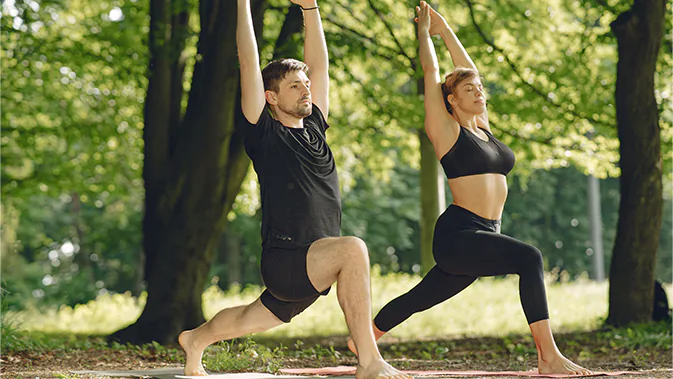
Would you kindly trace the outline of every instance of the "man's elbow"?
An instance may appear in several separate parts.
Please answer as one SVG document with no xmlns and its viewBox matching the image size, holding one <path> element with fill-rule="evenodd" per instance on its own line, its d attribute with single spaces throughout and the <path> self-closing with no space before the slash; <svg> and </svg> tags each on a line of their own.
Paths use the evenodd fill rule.
<svg viewBox="0 0 673 379">
<path fill-rule="evenodd" d="M 426 77 L 427 76 L 437 74 L 439 74 L 439 68 L 436 64 L 432 63 L 426 63 L 421 65 L 421 67 Z"/>
<path fill-rule="evenodd" d="M 254 57 L 250 57 L 245 55 L 239 55 L 239 66 L 241 69 L 245 69 L 254 68 L 254 67 L 259 65 L 258 61 Z"/>
</svg>

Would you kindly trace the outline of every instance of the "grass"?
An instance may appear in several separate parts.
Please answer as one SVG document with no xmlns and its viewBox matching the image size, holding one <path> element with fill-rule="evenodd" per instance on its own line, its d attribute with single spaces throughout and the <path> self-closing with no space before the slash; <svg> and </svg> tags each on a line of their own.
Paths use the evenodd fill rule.
<svg viewBox="0 0 673 379">
<path fill-rule="evenodd" d="M 272 348 L 257 344 L 252 338 L 247 338 L 241 341 L 237 340 L 220 342 L 220 343 L 208 349 L 208 353 L 204 356 L 204 366 L 212 371 L 219 372 L 228 372 L 249 371 L 275 373 L 281 368 L 284 346 Z"/>
<path fill-rule="evenodd" d="M 81 377 L 68 372 L 80 369 L 113 369 L 179 367 L 185 363 L 182 350 L 153 343 L 140 346 L 107 343 L 104 336 L 64 333 L 50 333 L 7 328 L 3 321 L 2 349 L 4 369 L 21 377 L 45 377 L 76 378 Z M 379 343 L 383 357 L 402 369 L 441 369 L 468 370 L 487 367 L 491 370 L 507 370 L 524 371 L 536 367 L 535 345 L 529 333 L 495 336 L 454 338 L 426 337 Z M 671 356 L 671 325 L 667 323 L 653 323 L 616 329 L 606 328 L 595 331 L 578 331 L 556 334 L 556 339 L 565 355 L 588 367 L 612 370 L 647 370 L 650 378 L 670 378 Z M 277 373 L 281 367 L 317 367 L 355 364 L 355 356 L 347 350 L 345 336 L 291 338 L 266 333 L 244 338 L 222 342 L 208 348 L 204 356 L 204 366 L 212 372 L 260 372 Z"/>
<path fill-rule="evenodd" d="M 434 338 L 450 336 L 503 336 L 528 333 L 528 328 L 519 300 L 517 276 L 510 276 L 505 278 L 483 278 L 452 299 L 429 310 L 415 315 L 392 331 L 389 338 L 403 339 Z M 31 309 L 16 313 L 7 313 L 3 319 L 10 320 L 11 324 L 7 326 L 33 332 L 70 334 L 74 333 L 103 335 L 111 333 L 135 321 L 140 314 L 145 302 L 145 296 L 136 298 L 127 294 L 101 295 L 97 300 L 77 306 L 43 310 Z M 588 331 L 597 329 L 607 313 L 608 282 L 599 283 L 583 279 L 570 282 L 558 282 L 552 274 L 547 274 L 547 293 L 552 326 L 555 332 L 572 331 Z M 347 335 L 347 328 L 336 298 L 336 287 L 328 295 L 321 298 L 312 306 L 289 323 L 258 335 L 273 338 L 302 338 L 310 336 L 324 336 Z M 374 313 L 383 307 L 387 302 L 410 289 L 419 281 L 421 277 L 405 274 L 381 275 L 376 267 L 372 271 L 372 300 Z M 249 303 L 258 297 L 262 288 L 255 286 L 231 289 L 225 292 L 214 286 L 203 292 L 204 316 L 209 319 L 222 308 Z M 16 340 L 10 343 L 19 344 L 32 342 Z M 671 284 L 665 286 L 670 295 Z"/>
</svg>

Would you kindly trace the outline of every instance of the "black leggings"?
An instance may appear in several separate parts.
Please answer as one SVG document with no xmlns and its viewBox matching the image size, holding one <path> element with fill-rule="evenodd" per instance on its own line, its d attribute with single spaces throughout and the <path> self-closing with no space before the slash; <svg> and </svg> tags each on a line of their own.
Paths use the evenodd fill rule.
<svg viewBox="0 0 673 379">
<path fill-rule="evenodd" d="M 376 326 L 379 330 L 387 332 L 407 319 L 413 314 L 430 308 L 454 296 L 466 288 L 479 277 L 512 274 L 519 274 L 519 292 L 523 309 L 529 324 L 549 318 L 544 281 L 542 256 L 538 248 L 497 232 L 501 221 L 485 219 L 463 208 L 452 204 L 439 218 L 435 226 L 433 244 L 433 252 L 436 264 L 428 273 L 421 282 L 408 292 L 396 298 L 383 307 L 374 320 Z"/>
</svg>

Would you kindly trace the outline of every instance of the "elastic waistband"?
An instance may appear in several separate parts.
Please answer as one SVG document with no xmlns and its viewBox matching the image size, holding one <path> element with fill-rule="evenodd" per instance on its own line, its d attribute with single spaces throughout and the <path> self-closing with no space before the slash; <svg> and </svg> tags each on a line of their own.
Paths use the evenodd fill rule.
<svg viewBox="0 0 673 379">
<path fill-rule="evenodd" d="M 460 230 L 464 227 L 475 227 L 487 229 L 494 231 L 498 229 L 501 223 L 501 220 L 493 220 L 482 217 L 476 214 L 471 211 L 454 204 L 451 204 L 439 218 L 443 218 L 451 224 L 457 224 L 454 226 L 460 226 Z"/>
</svg>

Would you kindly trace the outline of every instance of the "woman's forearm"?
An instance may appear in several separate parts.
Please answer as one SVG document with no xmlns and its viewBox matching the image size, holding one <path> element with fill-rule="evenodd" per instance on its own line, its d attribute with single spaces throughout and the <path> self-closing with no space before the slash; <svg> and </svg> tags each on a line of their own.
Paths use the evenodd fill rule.
<svg viewBox="0 0 673 379">
<path fill-rule="evenodd" d="M 453 31 L 447 24 L 441 28 L 440 34 L 444 42 L 450 53 L 453 63 L 455 67 L 462 67 L 471 68 L 477 70 L 475 65 L 469 56 L 461 43 Z"/>
<path fill-rule="evenodd" d="M 419 31 L 419 54 L 421 66 L 423 70 L 426 75 L 431 72 L 440 70 L 439 68 L 435 50 L 429 33 L 426 29 L 425 31 Z"/>
</svg>

